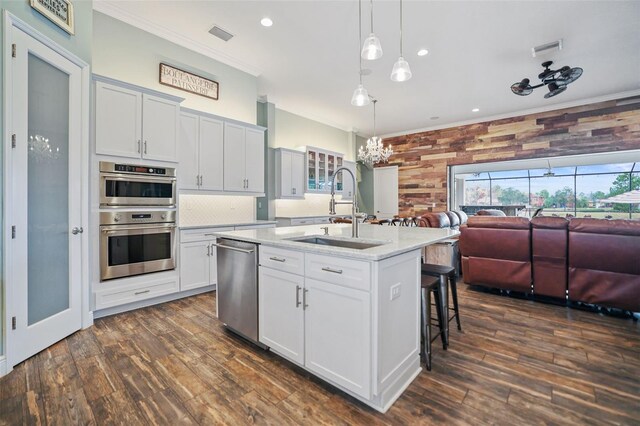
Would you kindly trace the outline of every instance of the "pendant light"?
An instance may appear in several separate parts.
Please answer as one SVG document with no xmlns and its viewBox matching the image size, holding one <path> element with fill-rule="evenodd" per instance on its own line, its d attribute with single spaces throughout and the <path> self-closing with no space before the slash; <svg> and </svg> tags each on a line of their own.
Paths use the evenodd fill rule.
<svg viewBox="0 0 640 426">
<path fill-rule="evenodd" d="M 383 54 L 382 48 L 379 40 L 374 33 L 373 18 L 373 0 L 371 0 L 370 12 L 371 22 L 371 31 L 370 35 L 366 38 L 361 52 L 361 58 L 368 60 L 375 60 L 380 58 Z"/>
<path fill-rule="evenodd" d="M 359 84 L 354 92 L 351 100 L 351 104 L 355 106 L 364 106 L 370 104 L 370 99 L 367 91 L 364 87 L 362 83 L 362 61 L 360 55 L 358 55 L 359 67 Z M 359 0 L 359 42 L 358 47 L 359 51 L 362 43 L 361 36 L 361 0 Z"/>
<path fill-rule="evenodd" d="M 403 58 L 403 50 L 402 29 L 403 25 L 402 0 L 400 0 L 400 55 L 398 59 L 393 66 L 390 78 L 393 81 L 397 82 L 401 82 L 406 81 L 410 79 L 412 75 L 408 62 Z"/>
<path fill-rule="evenodd" d="M 373 98 L 373 117 L 374 119 L 373 136 L 367 140 L 366 145 L 359 148 L 358 155 L 358 159 L 370 166 L 372 166 L 381 162 L 387 162 L 389 158 L 394 152 L 390 146 L 386 148 L 383 146 L 382 139 L 376 136 L 376 106 L 377 100 Z"/>
</svg>

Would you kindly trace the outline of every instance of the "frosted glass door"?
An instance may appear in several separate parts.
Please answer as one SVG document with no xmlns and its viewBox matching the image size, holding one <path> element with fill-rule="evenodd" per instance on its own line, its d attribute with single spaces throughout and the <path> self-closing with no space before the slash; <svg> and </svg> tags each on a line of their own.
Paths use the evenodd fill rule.
<svg viewBox="0 0 640 426">
<path fill-rule="evenodd" d="M 28 64 L 29 91 L 28 96 L 28 180 L 27 192 L 28 196 L 28 326 L 69 308 L 69 200 L 68 196 L 69 100 L 69 76 L 41 59 L 29 53 Z"/>
<path fill-rule="evenodd" d="M 81 68 L 16 28 L 11 27 L 11 41 L 16 44 L 16 58 L 11 61 L 9 104 L 12 108 L 10 128 L 15 132 L 16 146 L 10 158 L 8 203 L 13 234 L 8 256 L 8 274 L 13 290 L 12 300 L 8 303 L 10 315 L 15 318 L 15 326 L 8 338 L 8 358 L 12 366 L 81 328 L 82 217 L 82 151 L 80 142 L 82 131 L 82 81 Z"/>
</svg>

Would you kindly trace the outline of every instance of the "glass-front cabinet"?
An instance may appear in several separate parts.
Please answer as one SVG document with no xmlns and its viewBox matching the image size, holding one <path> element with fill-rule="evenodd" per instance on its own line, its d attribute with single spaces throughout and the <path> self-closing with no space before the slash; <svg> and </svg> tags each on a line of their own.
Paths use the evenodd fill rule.
<svg viewBox="0 0 640 426">
<path fill-rule="evenodd" d="M 337 169 L 343 165 L 343 155 L 339 153 L 329 151 L 312 147 L 307 147 L 307 168 L 306 191 L 313 193 L 328 193 L 331 191 L 330 178 Z M 343 189 L 343 178 L 341 173 L 336 179 L 336 192 L 341 192 Z"/>
</svg>

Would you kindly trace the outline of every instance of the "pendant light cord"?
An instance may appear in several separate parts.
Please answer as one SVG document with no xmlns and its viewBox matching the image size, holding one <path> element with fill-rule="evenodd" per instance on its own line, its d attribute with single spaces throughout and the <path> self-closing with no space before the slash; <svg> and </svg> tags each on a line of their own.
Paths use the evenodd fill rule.
<svg viewBox="0 0 640 426">
<path fill-rule="evenodd" d="M 358 47 L 359 69 L 359 77 L 360 85 L 362 85 L 362 60 L 361 56 L 360 51 L 362 44 L 362 39 L 361 35 L 362 35 L 361 29 L 362 25 L 361 20 L 361 4 L 362 0 L 359 0 L 359 43 Z"/>
<path fill-rule="evenodd" d="M 371 33 L 374 33 L 374 28 L 373 11 L 373 0 L 371 0 L 370 4 L 371 6 L 370 11 L 371 17 L 370 15 L 371 23 Z"/>
<path fill-rule="evenodd" d="M 376 105 L 377 101 L 375 98 L 373 101 L 373 136 L 375 139 L 376 135 Z"/>
<path fill-rule="evenodd" d="M 403 4 L 402 0 L 400 0 L 400 55 L 402 58 L 403 54 L 403 39 L 402 35 L 403 21 Z"/>
</svg>

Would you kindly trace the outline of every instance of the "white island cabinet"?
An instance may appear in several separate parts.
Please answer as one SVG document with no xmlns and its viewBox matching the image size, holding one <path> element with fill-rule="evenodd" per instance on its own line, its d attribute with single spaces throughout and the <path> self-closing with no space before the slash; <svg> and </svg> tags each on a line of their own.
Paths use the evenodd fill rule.
<svg viewBox="0 0 640 426">
<path fill-rule="evenodd" d="M 349 248 L 299 242 L 300 238 L 323 237 L 324 229 L 317 225 L 219 233 L 217 237 L 259 243 L 258 319 L 259 341 L 276 353 L 288 359 L 379 411 L 385 412 L 420 372 L 420 268 L 422 247 L 455 235 L 457 231 L 428 228 L 408 228 L 361 225 L 359 241 L 379 245 L 362 249 Z M 328 239 L 353 242 L 349 235 L 351 225 L 328 225 Z"/>
</svg>

